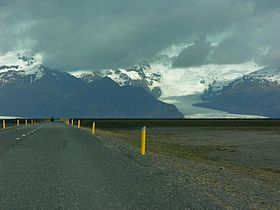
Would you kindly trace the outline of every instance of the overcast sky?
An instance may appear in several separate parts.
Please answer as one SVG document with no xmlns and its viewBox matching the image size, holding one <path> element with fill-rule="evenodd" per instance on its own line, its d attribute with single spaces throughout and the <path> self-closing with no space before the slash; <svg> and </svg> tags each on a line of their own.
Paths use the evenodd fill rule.
<svg viewBox="0 0 280 210">
<path fill-rule="evenodd" d="M 35 53 L 42 53 L 44 57 L 44 64 L 54 68 L 71 71 L 83 69 L 95 69 L 121 67 L 135 64 L 144 60 L 151 61 L 157 57 L 160 53 L 174 45 L 186 46 L 173 60 L 173 67 L 182 67 L 199 66 L 205 64 L 238 64 L 253 60 L 260 65 L 268 65 L 279 64 L 280 46 L 279 36 L 280 32 L 280 0 L 274 0 L 143 0 L 16 0 L 0 0 L 0 53 L 3 54 L 10 51 L 28 49 Z"/>
</svg>

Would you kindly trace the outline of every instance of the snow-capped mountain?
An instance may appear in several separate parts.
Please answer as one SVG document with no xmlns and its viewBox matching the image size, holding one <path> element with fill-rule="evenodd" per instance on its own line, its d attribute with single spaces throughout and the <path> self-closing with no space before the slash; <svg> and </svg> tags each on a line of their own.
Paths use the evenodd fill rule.
<svg viewBox="0 0 280 210">
<path fill-rule="evenodd" d="M 271 67 L 267 67 L 251 73 L 247 75 L 244 76 L 244 79 L 250 79 L 254 81 L 268 81 L 273 83 L 276 82 L 278 84 L 280 84 L 280 66 L 275 66 Z"/>
<path fill-rule="evenodd" d="M 23 71 L 27 72 L 42 64 L 42 60 L 41 56 L 37 55 L 33 56 L 29 56 L 21 53 L 9 53 L 4 56 L 1 56 L 0 63 L 0 73 L 6 72 L 11 70 L 18 71 Z"/>
<path fill-rule="evenodd" d="M 206 98 L 212 95 L 217 95 L 231 82 L 236 78 L 242 78 L 243 74 L 245 76 L 259 68 L 253 63 L 247 63 L 240 65 L 228 65 L 224 66 L 212 65 L 208 65 L 192 68 L 173 68 L 170 66 L 157 63 L 145 64 L 136 65 L 128 68 L 93 71 L 80 71 L 69 74 L 65 72 L 52 70 L 43 65 L 43 61 L 42 57 L 38 55 L 34 56 L 28 56 L 24 53 L 10 53 L 0 56 L 0 88 L 14 89 L 20 86 L 24 87 L 42 84 L 43 80 L 47 87 L 55 93 L 60 90 L 61 95 L 67 94 L 68 89 L 73 90 L 81 86 L 93 84 L 103 78 L 108 77 L 121 86 L 131 86 L 142 87 L 152 95 L 164 102 L 169 102 L 165 98 L 176 96 L 184 97 L 185 95 L 200 94 L 208 87 L 208 91 L 202 96 Z M 59 81 L 55 87 L 49 86 L 50 83 L 54 83 L 54 81 Z M 270 74 L 271 79 L 275 77 L 275 74 Z M 187 111 L 183 114 L 188 115 Z M 176 104 L 175 101 L 170 103 Z"/>
<path fill-rule="evenodd" d="M 130 85 L 143 88 L 149 92 L 154 96 L 158 98 L 159 97 L 161 96 L 161 90 L 160 86 L 161 78 L 161 74 L 149 71 L 151 70 L 151 66 L 148 64 L 139 64 L 141 65 L 137 65 L 124 69 L 118 69 L 102 70 L 90 72 L 83 71 L 74 73 L 72 74 L 78 78 L 79 78 L 88 83 L 90 83 L 95 82 L 95 81 L 105 77 L 109 77 L 110 78 L 121 86 L 128 85 Z"/>
<path fill-rule="evenodd" d="M 51 69 L 45 66 L 38 60 L 34 57 L 17 54 L 14 61 L 7 59 L 0 59 L 0 114 L 4 116 L 39 117 L 48 117 L 52 116 L 63 117 L 96 117 L 101 118 L 105 117 L 114 118 L 149 118 L 182 118 L 183 116 L 174 105 L 167 104 L 158 100 L 142 88 L 129 85 L 120 86 L 108 77 L 104 76 L 104 78 L 94 82 L 87 82 L 68 73 Z M 136 73 L 131 70 L 128 74 L 131 76 Z M 125 77 L 124 74 L 120 79 Z"/>
<path fill-rule="evenodd" d="M 248 82 L 257 84 L 261 86 L 263 85 L 278 86 L 280 85 L 280 66 L 273 66 L 271 67 L 267 67 L 253 72 L 242 76 L 232 80 L 222 81 L 214 81 L 213 83 L 209 84 L 208 88 L 206 89 L 202 97 L 205 99 L 212 98 L 218 96 L 223 93 L 227 89 L 236 87 L 238 84 Z"/>
<path fill-rule="evenodd" d="M 19 53 L 16 55 L 12 55 L 9 57 L 13 57 L 12 61 L 10 60 L 5 60 L 8 64 L 1 65 L 1 62 L 0 65 L 0 87 L 10 84 L 16 81 L 21 83 L 24 82 L 31 83 L 35 81 L 40 79 L 45 74 L 45 70 L 46 68 L 42 65 L 41 60 L 35 58 L 35 57 L 23 55 Z M 14 58 L 16 57 L 17 59 Z"/>
<path fill-rule="evenodd" d="M 207 103 L 197 104 L 200 106 L 211 108 L 218 109 L 232 113 L 243 114 L 251 114 L 270 117 L 276 118 L 280 118 L 280 108 L 279 104 L 280 92 L 280 66 L 274 66 L 261 69 L 228 82 L 223 84 L 218 82 L 211 85 L 209 87 L 201 97 L 205 100 L 210 101 Z"/>
</svg>

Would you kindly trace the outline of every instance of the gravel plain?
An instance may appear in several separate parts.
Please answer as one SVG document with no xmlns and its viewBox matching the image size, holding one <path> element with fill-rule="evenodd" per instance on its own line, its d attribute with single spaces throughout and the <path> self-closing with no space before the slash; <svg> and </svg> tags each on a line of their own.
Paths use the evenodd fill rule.
<svg viewBox="0 0 280 210">
<path fill-rule="evenodd" d="M 186 186 L 198 186 L 203 188 L 208 197 L 221 209 L 280 209 L 280 130 L 278 126 L 167 126 L 149 126 L 147 129 L 147 157 L 151 159 L 156 165 L 164 171 L 170 172 L 170 179 L 178 183 L 178 184 L 183 191 Z M 96 135 L 103 139 L 109 147 L 124 151 L 132 151 L 136 156 L 139 152 L 140 140 L 140 128 L 130 128 L 128 129 L 118 126 L 118 128 L 105 128 L 97 129 Z"/>
</svg>

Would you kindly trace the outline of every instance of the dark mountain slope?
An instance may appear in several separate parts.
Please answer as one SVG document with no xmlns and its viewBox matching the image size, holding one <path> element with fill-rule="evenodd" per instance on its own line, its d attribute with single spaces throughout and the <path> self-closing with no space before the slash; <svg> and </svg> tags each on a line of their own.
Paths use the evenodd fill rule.
<svg viewBox="0 0 280 210">
<path fill-rule="evenodd" d="M 183 116 L 174 105 L 170 105 L 162 102 L 153 97 L 142 88 L 130 86 L 123 86 L 121 87 L 109 78 L 106 77 L 93 83 L 89 83 L 78 91 L 75 91 L 58 102 L 52 105 L 50 109 L 53 110 L 53 114 L 56 115 L 62 114 L 66 116 L 68 115 L 80 117 L 93 117 L 102 118 L 106 117 L 113 118 L 143 118 L 141 117 L 150 118 L 182 118 Z"/>
</svg>

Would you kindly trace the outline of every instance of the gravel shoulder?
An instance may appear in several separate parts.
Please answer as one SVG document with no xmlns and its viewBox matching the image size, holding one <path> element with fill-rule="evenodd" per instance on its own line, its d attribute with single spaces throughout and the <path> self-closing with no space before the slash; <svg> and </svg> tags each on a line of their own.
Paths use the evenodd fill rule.
<svg viewBox="0 0 280 210">
<path fill-rule="evenodd" d="M 193 184 L 204 189 L 206 193 L 214 203 L 223 208 L 230 209 L 280 209 L 280 133 L 277 127 L 159 127 L 148 127 L 147 144 L 147 156 L 160 168 L 171 173 L 170 179 L 175 180 L 181 188 Z M 109 147 L 118 149 L 122 148 L 123 151 L 129 150 L 136 154 L 139 154 L 140 134 L 140 129 L 131 128 L 127 129 L 122 128 L 108 129 L 97 129 L 96 135 L 103 139 Z"/>
</svg>

